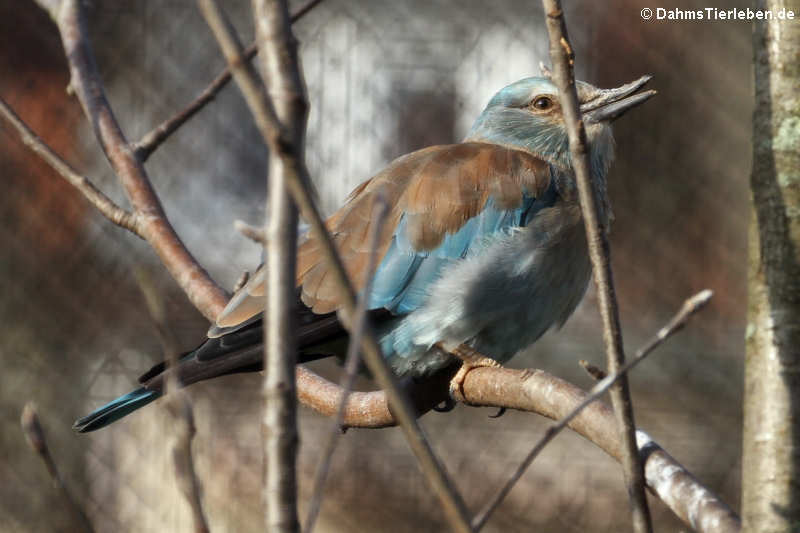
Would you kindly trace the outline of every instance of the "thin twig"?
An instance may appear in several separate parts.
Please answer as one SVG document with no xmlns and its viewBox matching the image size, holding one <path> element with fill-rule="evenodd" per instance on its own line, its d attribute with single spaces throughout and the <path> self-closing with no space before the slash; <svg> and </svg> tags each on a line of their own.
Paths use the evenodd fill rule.
<svg viewBox="0 0 800 533">
<path fill-rule="evenodd" d="M 192 512 L 195 533 L 206 533 L 210 531 L 202 500 L 203 489 L 195 468 L 192 447 L 192 442 L 196 432 L 192 407 L 189 397 L 181 387 L 178 377 L 178 344 L 168 324 L 167 314 L 163 298 L 146 269 L 138 268 L 136 272 L 136 278 L 146 302 L 149 313 L 161 343 L 167 364 L 163 393 L 166 398 L 164 405 L 174 422 L 175 440 L 172 451 L 175 473 L 178 484 Z"/>
<path fill-rule="evenodd" d="M 320 245 L 338 294 L 338 300 L 342 306 L 341 313 L 347 327 L 351 329 L 356 306 L 356 293 L 310 193 L 310 177 L 302 155 L 302 146 L 293 145 L 286 135 L 263 88 L 247 63 L 243 61 L 242 48 L 231 26 L 213 0 L 199 0 L 206 20 L 217 38 L 260 131 L 273 154 L 278 155 L 286 166 L 289 190 L 302 215 L 310 225 L 311 235 Z M 452 527 L 459 532 L 470 532 L 468 513 L 463 500 L 422 432 L 410 403 L 398 385 L 395 376 L 382 356 L 380 346 L 371 330 L 368 326 L 362 338 L 362 348 L 366 364 L 380 387 L 385 390 L 396 416 L 422 471 L 432 486 Z"/>
<path fill-rule="evenodd" d="M 587 406 L 598 399 L 635 366 L 647 357 L 652 351 L 669 337 L 684 327 L 690 317 L 705 306 L 711 299 L 712 294 L 711 290 L 704 290 L 686 300 L 677 314 L 646 344 L 637 352 L 634 358 L 629 361 L 618 371 L 607 376 L 601 380 L 592 388 L 587 396 L 568 414 L 555 424 L 550 426 L 506 483 L 476 516 L 473 521 L 473 527 L 475 531 L 479 531 L 522 475 L 546 445 L 559 433 Z"/>
<path fill-rule="evenodd" d="M 48 11 L 58 27 L 69 66 L 71 79 L 70 85 L 77 96 L 101 146 L 105 155 L 123 186 L 137 218 L 137 227 L 192 302 L 208 318 L 213 320 L 228 301 L 227 295 L 211 278 L 186 248 L 165 215 L 163 208 L 141 163 L 134 155 L 108 102 L 88 35 L 87 26 L 83 9 L 85 2 L 78 0 L 37 0 L 38 4 Z"/>
<path fill-rule="evenodd" d="M 27 146 L 75 188 L 111 222 L 130 231 L 139 237 L 143 237 L 136 216 L 117 205 L 101 191 L 87 178 L 79 174 L 65 161 L 59 156 L 37 135 L 27 126 L 5 101 L 0 98 L 0 113 L 18 132 L 23 142 Z"/>
<path fill-rule="evenodd" d="M 345 372 L 340 384 L 342 390 L 338 402 L 339 406 L 317 468 L 304 529 L 305 533 L 312 533 L 321 505 L 324 487 L 338 439 L 341 431 L 346 409 L 348 395 L 352 389 L 360 363 L 360 350 L 361 340 L 367 320 L 368 302 L 377 263 L 377 252 L 380 242 L 380 237 L 385 220 L 388 213 L 388 204 L 384 196 L 379 193 L 376 198 L 371 216 L 373 221 L 369 238 L 370 251 L 367 269 L 367 281 L 358 299 L 353 335 L 349 343 L 345 364 Z"/>
<path fill-rule="evenodd" d="M 591 176 L 586 135 L 580 113 L 574 74 L 574 55 L 569 44 L 564 16 L 559 0 L 543 0 L 550 40 L 550 53 L 553 66 L 553 79 L 558 88 L 569 140 L 570 157 L 575 174 L 580 204 L 586 231 L 590 257 L 592 263 L 604 333 L 608 370 L 613 373 L 619 372 L 625 360 L 618 308 L 615 295 L 606 222 L 600 218 Z M 652 522 L 646 498 L 643 467 L 637 449 L 633 408 L 626 376 L 622 375 L 621 379 L 611 390 L 610 394 L 626 452 L 622 465 L 631 505 L 633 529 L 637 533 L 648 533 L 652 531 Z"/>
<path fill-rule="evenodd" d="M 154 128 L 139 140 L 131 145 L 135 155 L 141 162 L 145 162 L 161 144 L 205 106 L 212 101 L 221 90 L 231 80 L 230 69 L 226 66 L 196 98 L 181 110 Z M 291 15 L 291 23 L 296 22 L 318 5 L 323 0 L 310 0 Z M 257 44 L 254 40 L 245 50 L 244 54 L 245 60 L 250 61 L 258 52 Z"/>
<path fill-rule="evenodd" d="M 265 232 L 263 227 L 260 228 L 249 224 L 241 220 L 234 220 L 234 229 L 244 236 L 255 242 L 263 247 L 266 247 L 267 243 Z"/>
<path fill-rule="evenodd" d="M 579 363 L 582 368 L 596 381 L 599 381 L 603 379 L 608 375 L 607 372 L 593 364 L 592 364 L 585 360 L 580 360 Z"/>
<path fill-rule="evenodd" d="M 54 485 L 82 525 L 84 530 L 90 533 L 94 531 L 93 525 L 84 511 L 73 496 L 71 491 L 66 484 L 58 469 L 50 450 L 35 406 L 32 402 L 27 402 L 24 407 L 21 416 L 20 422 L 27 441 L 31 448 L 37 453 L 44 463 L 52 480 Z"/>
</svg>

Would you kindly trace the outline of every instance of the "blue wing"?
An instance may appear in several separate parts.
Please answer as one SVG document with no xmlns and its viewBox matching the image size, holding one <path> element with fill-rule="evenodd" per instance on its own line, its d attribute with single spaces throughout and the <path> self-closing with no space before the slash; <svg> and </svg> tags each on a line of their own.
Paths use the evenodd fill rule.
<svg viewBox="0 0 800 533">
<path fill-rule="evenodd" d="M 524 190 L 521 205 L 513 209 L 498 209 L 490 196 L 481 212 L 470 219 L 455 233 L 446 235 L 439 246 L 429 251 L 419 251 L 414 249 L 408 236 L 407 218 L 403 215 L 393 235 L 391 243 L 375 274 L 369 302 L 370 309 L 385 308 L 395 314 L 404 314 L 414 311 L 425 301 L 428 289 L 439 277 L 444 267 L 451 262 L 479 252 L 492 237 L 526 225 L 538 211 L 555 203 L 557 193 L 553 184 L 536 199 Z"/>
</svg>

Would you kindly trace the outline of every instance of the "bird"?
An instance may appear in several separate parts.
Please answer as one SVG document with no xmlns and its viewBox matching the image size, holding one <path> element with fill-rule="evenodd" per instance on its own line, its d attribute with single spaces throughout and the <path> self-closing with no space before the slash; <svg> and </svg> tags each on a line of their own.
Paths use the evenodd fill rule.
<svg viewBox="0 0 800 533">
<path fill-rule="evenodd" d="M 453 362 L 447 351 L 463 345 L 501 365 L 554 327 L 561 327 L 582 300 L 592 274 L 564 119 L 557 87 L 545 68 L 542 75 L 514 81 L 493 96 L 461 143 L 426 147 L 395 159 L 383 170 L 359 185 L 325 223 L 355 287 L 360 291 L 367 285 L 369 256 L 374 252 L 378 259 L 369 294 L 364 295 L 385 358 L 397 376 L 426 376 Z M 177 373 L 182 386 L 222 375 L 262 370 L 262 329 L 266 276 L 263 264 L 235 294 L 210 328 L 202 345 L 180 357 Z M 348 336 L 336 313 L 342 306 L 320 245 L 312 234 L 299 237 L 297 256 L 297 288 L 298 360 L 302 362 L 331 354 L 332 348 Z M 657 93 L 640 90 L 652 77 L 644 76 L 614 89 L 600 89 L 586 82 L 576 81 L 576 89 L 589 148 L 590 165 L 601 221 L 607 225 L 611 216 L 605 179 L 616 152 L 610 123 Z M 157 399 L 163 391 L 166 364 L 161 362 L 139 377 L 140 387 L 76 421 L 73 428 L 81 433 L 100 429 Z M 367 241 L 376 221 L 371 212 L 379 195 L 389 205 L 374 250 Z"/>
</svg>

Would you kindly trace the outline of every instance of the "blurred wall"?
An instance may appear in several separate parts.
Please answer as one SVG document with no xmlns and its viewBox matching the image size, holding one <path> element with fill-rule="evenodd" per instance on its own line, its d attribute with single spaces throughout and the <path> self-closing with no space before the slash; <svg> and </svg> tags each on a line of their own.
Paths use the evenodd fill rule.
<svg viewBox="0 0 800 533">
<path fill-rule="evenodd" d="M 618 156 L 609 181 L 616 218 L 612 235 L 613 260 L 627 347 L 631 352 L 670 317 L 685 297 L 707 286 L 715 290 L 714 304 L 633 375 L 638 422 L 702 480 L 736 507 L 745 297 L 745 235 L 751 101 L 749 24 L 742 22 L 689 22 L 643 21 L 639 13 L 648 1 L 620 0 L 605 2 L 569 1 L 566 14 L 582 79 L 610 88 L 649 72 L 659 95 L 616 125 Z M 31 156 L 5 124 L 0 128 L 0 173 L 7 193 L 0 197 L 3 297 L 0 301 L 2 448 L 0 502 L 0 528 L 4 531 L 73 531 L 75 523 L 17 429 L 20 409 L 27 399 L 37 401 L 58 463 L 100 531 L 190 531 L 190 517 L 171 474 L 169 421 L 157 404 L 97 434 L 73 435 L 72 420 L 131 387 L 138 373 L 160 357 L 159 347 L 132 274 L 136 267 L 150 268 L 167 297 L 176 335 L 187 350 L 199 342 L 206 326 L 142 242 L 101 218 L 60 178 Z M 538 73 L 538 61 L 550 62 L 540 6 L 524 1 L 374 1 L 327 0 L 296 25 L 311 102 L 307 153 L 325 211 L 331 212 L 354 186 L 399 155 L 421 147 L 460 140 L 493 92 L 511 81 Z M 258 264 L 260 250 L 233 230 L 234 219 L 262 223 L 266 154 L 237 89 L 231 85 L 148 160 L 147 169 L 179 234 L 216 279 L 229 288 L 241 272 Z M 91 33 L 111 101 L 129 139 L 136 139 L 191 99 L 224 64 L 193 1 L 95 2 L 89 8 Z M 33 4 L 0 0 L 0 94 L 62 155 L 121 203 L 125 201 L 73 98 L 64 92 L 68 77 L 55 27 Z M 396 430 L 351 430 L 341 438 L 318 531 L 439 531 L 444 519 Z M 196 451 L 213 531 L 260 531 L 260 376 L 235 376 L 190 388 L 198 419 Z M 575 435 L 563 435 L 526 474 L 486 529 L 508 532 L 538 525 L 548 530 L 618 531 L 627 527 L 627 505 L 618 465 Z M 546 422 L 518 412 L 490 421 L 489 411 L 460 407 L 450 414 L 428 414 L 422 422 L 473 509 L 479 508 L 522 458 Z M 580 358 L 603 364 L 603 350 L 593 291 L 561 332 L 550 333 L 510 365 L 541 367 L 587 387 L 590 383 L 576 364 Z M 301 501 L 306 502 L 327 419 L 301 408 Z M 246 40 L 252 36 L 248 1 L 224 3 Z M 728 7 L 745 2 L 686 2 L 663 7 Z M 652 510 L 662 527 L 679 527 L 658 502 Z M 325 362 L 318 370 L 336 375 Z"/>
</svg>

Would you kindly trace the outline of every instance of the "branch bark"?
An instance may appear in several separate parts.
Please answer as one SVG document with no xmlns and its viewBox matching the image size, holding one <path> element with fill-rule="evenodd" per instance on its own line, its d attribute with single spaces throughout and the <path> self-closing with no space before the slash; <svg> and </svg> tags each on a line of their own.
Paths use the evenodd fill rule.
<svg viewBox="0 0 800 533">
<path fill-rule="evenodd" d="M 542 370 L 534 369 L 523 370 L 481 367 L 473 369 L 466 375 L 463 385 L 464 401 L 469 406 L 508 408 L 535 413 L 556 420 L 564 418 L 587 398 L 587 393 L 575 386 Z M 718 497 L 704 486 L 645 433 L 639 430 L 637 450 L 645 460 L 645 474 L 648 486 L 678 517 L 698 533 L 734 533 L 739 531 L 740 525 L 737 515 Z M 624 457 L 614 412 L 603 402 L 594 402 L 589 405 L 566 425 L 618 461 Z M 395 421 L 382 391 L 353 392 L 348 396 L 343 427 L 375 428 L 393 426 Z M 300 401 L 326 416 L 334 416 L 338 407 L 339 387 L 299 366 L 297 372 L 298 383 L 302 383 Z M 421 414 L 448 398 L 448 384 L 457 367 L 421 383 L 404 382 L 409 395 L 418 400 L 417 409 Z M 304 390 L 316 391 L 314 395 L 303 395 Z"/>
<path fill-rule="evenodd" d="M 225 67 L 196 98 L 182 109 L 148 132 L 138 141 L 132 144 L 135 156 L 143 163 L 175 132 L 216 97 L 219 92 L 224 88 L 231 79 L 231 74 L 229 68 Z M 298 21 L 319 4 L 323 0 L 310 0 L 290 16 L 291 23 Z M 258 54 L 257 42 L 252 42 L 245 51 L 244 57 L 249 61 Z"/>
<path fill-rule="evenodd" d="M 757 20 L 754 25 L 755 109 L 753 120 L 753 164 L 751 180 L 752 199 L 749 248 L 748 319 L 746 342 L 743 447 L 743 482 L 742 509 L 745 532 L 795 531 L 800 520 L 800 332 L 800 151 L 800 109 L 797 98 L 800 69 L 797 59 L 800 52 L 800 28 L 795 22 L 775 18 L 771 20 Z M 760 0 L 755 6 L 758 11 L 800 11 L 799 0 Z"/>
<path fill-rule="evenodd" d="M 139 229 L 139 225 L 135 215 L 120 207 L 101 191 L 87 178 L 76 171 L 58 155 L 37 135 L 22 120 L 8 105 L 5 101 L 0 98 L 0 113 L 18 132 L 23 142 L 27 146 L 81 193 L 104 216 L 114 224 L 130 231 L 139 237 L 144 238 Z"/>
<path fill-rule="evenodd" d="M 570 157 L 577 182 L 580 205 L 585 226 L 603 326 L 608 369 L 611 373 L 618 373 L 625 361 L 621 329 L 610 260 L 610 248 L 607 236 L 606 221 L 601 219 L 598 213 L 597 197 L 591 176 L 586 135 L 580 113 L 574 75 L 574 55 L 569 44 L 564 16 L 559 0 L 543 0 L 550 40 L 550 53 L 553 66 L 553 79 L 558 88 L 569 139 Z M 622 463 L 623 471 L 631 503 L 633 527 L 637 533 L 647 533 L 653 530 L 645 492 L 645 484 L 642 463 L 637 452 L 636 431 L 632 404 L 626 375 L 609 391 L 620 431 L 623 437 L 625 454 Z"/>
<path fill-rule="evenodd" d="M 264 459 L 265 469 L 264 497 L 267 531 L 291 533 L 298 531 L 296 462 L 298 441 L 294 371 L 297 347 L 294 315 L 298 213 L 286 189 L 287 169 L 284 161 L 272 151 L 269 166 L 267 220 L 267 273 L 264 377 Z M 297 67 L 297 43 L 291 31 L 286 0 L 253 0 L 253 11 L 258 45 L 261 50 L 261 71 L 277 116 L 294 147 L 303 154 L 308 107 L 304 92 L 304 82 Z"/>
<path fill-rule="evenodd" d="M 123 186 L 136 215 L 134 219 L 137 234 L 141 234 L 151 245 L 172 276 L 179 284 L 195 306 L 212 321 L 227 302 L 227 295 L 210 277 L 186 248 L 172 227 L 141 163 L 135 156 L 122 131 L 107 100 L 89 39 L 81 0 L 37 0 L 38 4 L 50 13 L 59 30 L 69 66 L 72 88 L 77 96 L 107 158 Z"/>
</svg>

